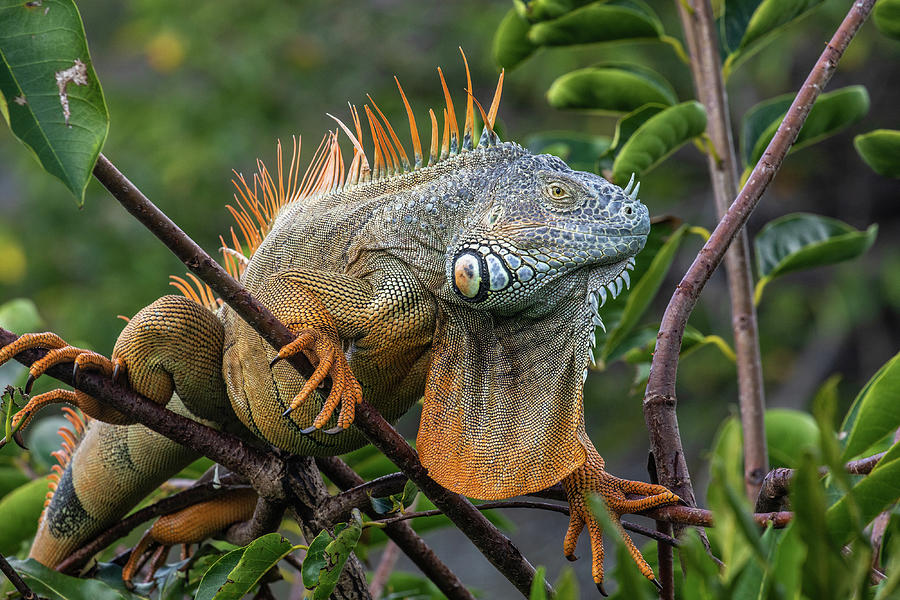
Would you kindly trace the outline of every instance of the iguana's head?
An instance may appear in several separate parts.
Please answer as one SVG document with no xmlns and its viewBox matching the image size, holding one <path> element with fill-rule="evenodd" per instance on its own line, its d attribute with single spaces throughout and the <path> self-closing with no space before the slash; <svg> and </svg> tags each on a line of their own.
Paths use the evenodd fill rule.
<svg viewBox="0 0 900 600">
<path fill-rule="evenodd" d="M 633 258 L 644 246 L 650 227 L 648 210 L 637 198 L 637 189 L 627 191 L 594 174 L 573 170 L 556 156 L 524 154 L 498 173 L 480 210 L 470 216 L 447 254 L 447 275 L 458 297 L 473 307 L 504 313 L 517 312 L 535 305 L 552 303 L 559 282 L 575 271 L 590 272 L 589 283 L 599 289 L 609 283 L 616 294 L 623 284 L 614 282 L 621 276 L 627 282 L 626 268 L 633 266 Z"/>
</svg>

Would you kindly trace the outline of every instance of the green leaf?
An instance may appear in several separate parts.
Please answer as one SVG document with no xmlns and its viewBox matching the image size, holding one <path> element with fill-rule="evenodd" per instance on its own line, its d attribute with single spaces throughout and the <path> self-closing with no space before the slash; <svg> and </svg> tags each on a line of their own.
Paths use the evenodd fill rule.
<svg viewBox="0 0 900 600">
<path fill-rule="evenodd" d="M 29 482 L 8 493 L 0 501 L 0 514 L 3 524 L 0 528 L 0 554 L 11 555 L 18 552 L 22 543 L 32 538 L 36 532 L 48 489 L 48 482 L 44 477 Z"/>
<path fill-rule="evenodd" d="M 823 2 L 823 0 L 726 0 L 724 14 L 719 24 L 723 40 L 723 51 L 728 53 L 723 69 L 726 78 L 734 68 L 760 48 L 779 31 Z"/>
<path fill-rule="evenodd" d="M 656 254 L 647 270 L 634 286 L 628 295 L 621 320 L 610 331 L 600 353 L 600 360 L 605 363 L 626 337 L 634 328 L 656 295 L 672 263 L 676 252 L 687 229 L 686 224 L 676 229 Z"/>
<path fill-rule="evenodd" d="M 242 547 L 231 551 L 220 557 L 204 574 L 200 582 L 194 598 L 194 600 L 212 600 L 221 587 L 225 585 L 230 573 L 238 564 L 246 548 Z"/>
<path fill-rule="evenodd" d="M 304 586 L 308 589 L 314 588 L 319 582 L 320 571 L 329 563 L 325 553 L 326 548 L 334 539 L 328 531 L 323 529 L 314 539 L 309 545 L 306 556 L 302 564 L 302 569 L 301 573 Z"/>
<path fill-rule="evenodd" d="M 578 600 L 580 596 L 579 588 L 574 570 L 568 566 L 563 568 L 554 586 L 556 592 L 554 596 L 555 600 Z"/>
<path fill-rule="evenodd" d="M 36 306 L 32 300 L 25 298 L 17 298 L 8 301 L 0 305 L 0 327 L 19 333 L 32 332 L 44 326 L 44 322 L 39 314 Z"/>
<path fill-rule="evenodd" d="M 419 490 L 416 484 L 412 481 L 408 480 L 404 487 L 402 494 L 400 498 L 400 502 L 404 509 L 409 507 L 417 497 Z"/>
<path fill-rule="evenodd" d="M 25 3 L 20 0 L 0 0 L 0 108 L 14 133 L 34 154 L 45 170 L 59 178 L 76 197 L 79 203 L 83 202 L 84 191 L 107 134 L 109 121 L 106 104 L 90 58 L 81 18 L 73 0 L 45 0 Z"/>
<path fill-rule="evenodd" d="M 873 17 L 873 21 L 880 32 L 886 36 L 895 39 L 900 40 L 900 0 L 881 0 L 874 6 Z"/>
<path fill-rule="evenodd" d="M 591 0 L 515 0 L 515 3 L 522 16 L 533 22 L 551 19 L 558 17 L 583 5 L 591 2 Z"/>
<path fill-rule="evenodd" d="M 39 563 L 34 559 L 30 558 L 26 560 L 9 559 L 10 564 L 22 577 L 36 595 L 52 600 L 125 600 L 139 597 L 132 594 L 120 593 L 101 581 L 89 579 L 80 579 L 59 573 Z"/>
<path fill-rule="evenodd" d="M 547 598 L 545 586 L 545 576 L 546 568 L 540 565 L 536 570 L 533 580 L 529 596 L 529 600 L 546 600 Z"/>
<path fill-rule="evenodd" d="M 766 134 L 771 141 L 771 135 L 768 131 L 773 123 L 781 123 L 795 96 L 794 94 L 785 94 L 760 102 L 749 109 L 744 115 L 742 122 L 740 140 L 740 153 L 744 167 L 752 168 L 758 159 L 754 160 L 755 149 Z"/>
<path fill-rule="evenodd" d="M 528 38 L 528 33 L 531 26 L 515 9 L 510 9 L 499 24 L 494 36 L 492 46 L 492 54 L 495 64 L 506 69 L 512 69 L 533 54 L 537 48 Z"/>
<path fill-rule="evenodd" d="M 610 138 L 579 132 L 560 131 L 562 132 L 545 132 L 532 135 L 525 140 L 525 146 L 534 154 L 550 154 L 560 157 L 573 169 L 585 171 L 596 172 L 598 158 L 607 151 L 610 145 Z"/>
<path fill-rule="evenodd" d="M 877 232 L 877 225 L 872 225 L 865 231 L 860 231 L 838 220 L 807 213 L 794 213 L 774 220 L 765 225 L 755 239 L 755 249 L 758 274 L 760 278 L 756 286 L 755 295 L 757 304 L 765 286 L 775 278 L 794 271 L 832 264 L 852 259 L 864 253 L 874 242 Z"/>
<path fill-rule="evenodd" d="M 900 131 L 896 130 L 879 129 L 854 137 L 854 145 L 857 151 L 864 161 L 877 173 L 884 176 L 894 178 L 900 178 Z"/>
<path fill-rule="evenodd" d="M 26 484 L 31 481 L 29 477 L 18 468 L 14 467 L 0 466 L 0 499 L 12 491 Z"/>
<path fill-rule="evenodd" d="M 861 120 L 868 111 L 870 103 L 868 94 L 864 86 L 849 86 L 819 96 L 790 151 L 793 152 L 820 141 Z M 756 138 L 747 137 L 742 143 L 744 166 L 750 169 L 759 161 L 782 121 L 794 97 L 793 93 L 771 99 L 750 109 L 748 116 L 755 122 L 744 124 L 744 133 L 750 136 L 759 130 L 764 118 L 772 117 L 769 123 Z M 785 107 L 781 113 L 773 117 L 773 114 L 778 107 Z"/>
<path fill-rule="evenodd" d="M 853 404 L 849 414 L 855 414 L 851 429 L 849 430 L 841 460 L 848 460 L 864 452 L 873 445 L 900 426 L 900 354 L 897 354 L 887 362 L 865 386 Z M 848 424 L 845 419 L 844 428 Z"/>
<path fill-rule="evenodd" d="M 618 153 L 614 162 L 612 172 L 613 182 L 625 183 L 633 172 L 639 176 L 650 170 L 669 155 L 691 139 L 702 134 L 706 127 L 706 115 L 702 105 L 695 101 L 689 101 L 668 108 L 649 118 L 634 132 Z"/>
<path fill-rule="evenodd" d="M 861 522 L 866 525 L 881 512 L 900 499 L 900 460 L 894 460 L 887 463 L 881 462 L 873 469 L 869 475 L 859 481 L 852 489 L 852 498 L 845 496 L 829 508 L 827 514 L 827 529 L 837 543 L 844 544 L 858 533 L 853 526 L 854 520 L 851 509 L 851 502 L 855 502 L 859 508 Z"/>
<path fill-rule="evenodd" d="M 635 0 L 614 0 L 610 2 L 595 2 L 572 11 L 556 19 L 535 24 L 528 33 L 528 38 L 533 44 L 541 46 L 563 46 L 603 42 L 626 41 L 637 39 L 659 39 L 663 34 L 662 24 L 653 10 L 643 2 Z"/>
<path fill-rule="evenodd" d="M 312 595 L 313 600 L 327 600 L 337 583 L 344 565 L 358 543 L 362 530 L 361 512 L 357 509 L 353 509 L 350 521 L 325 548 L 324 552 L 327 562 L 320 570 L 317 577 L 318 583 Z"/>
<path fill-rule="evenodd" d="M 447 600 L 434 583 L 419 575 L 401 571 L 395 571 L 390 575 L 384 589 L 385 591 L 380 600 Z"/>
<path fill-rule="evenodd" d="M 670 84 L 659 74 L 649 69 L 627 64 L 615 63 L 575 70 L 556 79 L 547 92 L 548 102 L 554 107 L 560 109 L 587 109 L 607 113 L 628 113 L 648 103 L 671 105 L 677 103 L 677 98 Z"/>
<path fill-rule="evenodd" d="M 244 551 L 235 567 L 230 571 L 225 582 L 219 589 L 215 595 L 213 600 L 238 600 L 251 591 L 265 574 L 277 565 L 277 563 L 294 549 L 290 541 L 277 533 L 270 533 L 258 538 L 245 547 Z"/>
</svg>

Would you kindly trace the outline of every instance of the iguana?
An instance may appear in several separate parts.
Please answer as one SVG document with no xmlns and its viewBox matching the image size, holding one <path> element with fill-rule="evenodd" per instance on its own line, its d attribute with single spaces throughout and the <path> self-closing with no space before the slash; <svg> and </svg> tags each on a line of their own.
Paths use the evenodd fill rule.
<svg viewBox="0 0 900 600">
<path fill-rule="evenodd" d="M 324 139 L 301 181 L 298 142 L 286 177 L 279 154 L 274 177 L 261 162 L 252 184 L 237 176 L 237 207 L 229 206 L 243 239 L 232 229 L 230 243 L 223 241 L 225 266 L 298 336 L 294 342 L 276 351 L 197 280 L 196 290 L 183 278 L 175 283 L 188 296 L 165 296 L 138 312 L 120 334 L 110 358 L 69 346 L 55 334 L 27 334 L 0 351 L 0 364 L 26 348 L 49 348 L 49 354 L 31 367 L 30 382 L 54 363 L 69 362 L 114 376 L 125 374 L 133 390 L 194 419 L 221 427 L 239 422 L 248 432 L 286 451 L 308 455 L 336 455 L 367 443 L 352 425 L 355 405 L 364 397 L 391 422 L 423 400 L 416 450 L 432 478 L 447 488 L 477 499 L 497 499 L 535 492 L 562 481 L 572 511 L 563 550 L 572 561 L 578 535 L 587 526 L 592 544 L 592 575 L 602 592 L 603 552 L 600 524 L 588 509 L 585 494 L 601 494 L 618 529 L 620 515 L 679 501 L 663 486 L 619 479 L 608 474 L 584 427 L 583 390 L 602 304 L 629 284 L 629 274 L 650 230 L 648 210 L 637 198 L 639 184 L 621 188 L 592 173 L 573 171 L 559 157 L 533 154 L 513 142 L 500 142 L 494 127 L 504 77 L 502 73 L 488 113 L 473 99 L 467 63 L 468 96 L 462 137 L 442 71 L 438 69 L 445 100 L 442 136 L 433 109 L 430 153 L 426 165 L 413 112 L 397 79 L 408 118 L 414 158 L 411 163 L 393 128 L 372 100 L 364 108 L 374 144 L 374 161 L 365 155 L 360 114 L 351 105 L 352 129 L 343 122 Z M 33 397 L 14 421 L 23 425 L 45 404 L 68 401 L 92 419 L 64 471 L 56 475 L 31 553 L 34 558 L 51 567 L 121 517 L 143 497 L 197 457 L 191 451 L 152 432 L 83 393 L 59 390 Z M 196 541 L 251 516 L 256 496 L 244 493 L 159 519 L 133 554 L 123 576 L 130 579 L 148 545 Z M 302 351 L 317 368 L 308 380 L 282 359 Z M 631 555 L 646 578 L 660 585 L 628 535 L 621 531 Z M 338 143 L 340 131 L 353 143 L 353 158 L 346 169 Z M 475 145 L 473 102 L 479 106 L 484 131 Z M 327 375 L 333 383 L 327 398 L 318 389 Z"/>
</svg>

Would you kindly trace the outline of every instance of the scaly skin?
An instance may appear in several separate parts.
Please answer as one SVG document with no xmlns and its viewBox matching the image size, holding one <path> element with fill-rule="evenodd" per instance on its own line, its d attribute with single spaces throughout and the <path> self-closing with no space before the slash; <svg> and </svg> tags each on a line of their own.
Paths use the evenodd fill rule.
<svg viewBox="0 0 900 600">
<path fill-rule="evenodd" d="M 603 582 L 601 528 L 584 503 L 586 492 L 603 495 L 615 523 L 621 514 L 677 501 L 677 496 L 659 486 L 620 480 L 609 475 L 584 430 L 583 385 L 602 298 L 618 292 L 650 229 L 647 209 L 631 194 L 591 173 L 573 171 L 555 156 L 531 154 L 515 144 L 499 143 L 487 129 L 478 148 L 455 153 L 456 138 L 450 139 L 450 156 L 426 167 L 391 176 L 377 173 L 373 181 L 343 186 L 286 204 L 243 272 L 242 283 L 298 335 L 297 342 L 276 352 L 225 305 L 216 316 L 183 297 L 166 296 L 140 312 L 123 331 L 109 365 L 83 359 L 86 366 L 107 371 L 117 364 L 137 391 L 165 405 L 171 397 L 184 414 L 231 429 L 238 421 L 247 431 L 280 448 L 297 454 L 332 455 L 355 449 L 366 442 L 352 424 L 354 405 L 363 397 L 392 422 L 424 396 L 417 448 L 431 476 L 449 489 L 480 499 L 504 498 L 536 491 L 563 481 L 573 511 L 564 549 L 569 556 L 585 523 L 592 537 L 594 581 Z M 161 444 L 140 425 L 118 426 L 93 421 L 52 500 L 31 554 L 50 566 L 121 515 L 135 499 L 175 473 L 193 455 L 174 444 Z M 167 519 L 142 545 L 169 544 L 212 530 L 195 522 L 205 511 L 193 509 Z M 280 358 L 303 351 L 318 369 L 309 381 Z M 124 499 L 111 507 L 91 506 L 91 499 L 112 489 Z M 82 398 L 81 408 L 102 422 L 118 420 Z M 325 399 L 316 388 L 326 375 L 332 379 L 332 394 Z M 114 487 L 128 468 L 138 474 L 128 480 L 129 492 Z M 653 574 L 631 543 L 632 555 L 650 580 Z M 251 502 L 243 498 L 233 513 L 245 519 Z M 117 436 L 112 456 L 99 441 Z M 48 345 L 46 337 L 19 345 Z M 66 350 L 57 359 L 71 361 L 75 353 Z M 628 501 L 625 493 L 647 497 Z"/>
</svg>

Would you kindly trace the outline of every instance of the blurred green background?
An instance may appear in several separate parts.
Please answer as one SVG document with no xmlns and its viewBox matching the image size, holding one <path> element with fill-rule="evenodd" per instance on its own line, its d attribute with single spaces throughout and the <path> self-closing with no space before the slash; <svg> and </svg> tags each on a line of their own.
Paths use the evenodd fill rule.
<svg viewBox="0 0 900 600">
<path fill-rule="evenodd" d="M 112 120 L 104 153 L 162 209 L 212 254 L 233 222 L 223 206 L 232 199 L 231 170 L 252 174 L 257 156 L 272 164 L 276 139 L 302 133 L 307 158 L 332 122 L 324 112 L 346 115 L 346 101 L 362 104 L 370 92 L 406 140 L 405 116 L 392 77 L 398 75 L 425 132 L 428 107 L 443 106 L 436 66 L 443 66 L 458 106 L 464 101 L 465 80 L 457 46 L 465 48 L 473 74 L 476 97 L 488 104 L 498 74 L 489 54 L 493 32 L 510 5 L 506 0 L 428 3 L 403 0 L 251 3 L 227 0 L 211 3 L 139 0 L 127 3 L 81 0 L 80 6 L 97 73 L 103 84 Z M 900 45 L 879 35 L 869 23 L 853 43 L 828 89 L 863 83 L 871 94 L 871 109 L 865 120 L 829 140 L 790 156 L 749 224 L 751 236 L 771 219 L 790 212 L 807 211 L 838 218 L 858 228 L 879 222 L 879 238 L 869 253 L 854 262 L 785 277 L 769 286 L 758 310 L 768 405 L 805 409 L 818 386 L 832 373 L 842 373 L 841 393 L 845 403 L 900 346 L 900 185 L 873 173 L 852 150 L 852 135 L 877 128 L 900 128 L 898 60 Z M 183 266 L 95 183 L 89 185 L 84 206 L 79 208 L 61 184 L 45 173 L 5 127 L 0 127 L 0 304 L 17 297 L 33 299 L 41 314 L 40 330 L 53 330 L 71 342 L 108 354 L 123 323 L 116 315 L 130 316 L 162 294 L 174 293 L 166 277 L 184 272 Z M 507 75 L 499 118 L 504 138 L 524 142 L 534 133 L 561 130 L 613 135 L 613 118 L 551 109 L 543 96 L 550 83 L 564 72 L 599 61 L 637 59 L 669 77 L 682 101 L 693 97 L 690 74 L 668 45 L 641 43 L 543 51 Z M 830 0 L 736 70 L 728 85 L 734 123 L 758 101 L 796 90 L 846 10 L 847 3 Z M 632 368 L 619 363 L 587 379 L 587 429 L 613 473 L 645 479 L 647 437 Z M 678 386 L 680 424 L 691 469 L 701 494 L 706 474 L 704 453 L 722 419 L 735 411 L 734 365 L 713 347 L 705 347 L 683 361 Z M 710 229 L 715 225 L 705 157 L 689 145 L 643 179 L 641 198 L 656 216 L 670 214 Z M 561 549 L 565 520 L 559 516 L 517 511 L 510 515 L 520 526 L 512 537 L 534 564 L 546 564 L 552 581 L 563 563 Z M 441 531 L 428 538 L 468 584 L 502 598 L 513 591 L 457 532 Z M 724 275 L 717 273 L 690 322 L 705 333 L 732 338 Z M 699 247 L 698 236 L 686 240 L 648 321 L 659 318 L 671 290 Z M 651 2 L 672 36 L 681 37 L 673 2 Z M 589 566 L 584 559 L 575 565 L 584 590 L 589 590 Z M 0 372 L 2 385 L 21 379 L 21 370 L 5 369 Z M 414 436 L 415 417 L 403 421 L 404 434 Z M 584 539 L 578 555 L 591 554 Z"/>
</svg>

